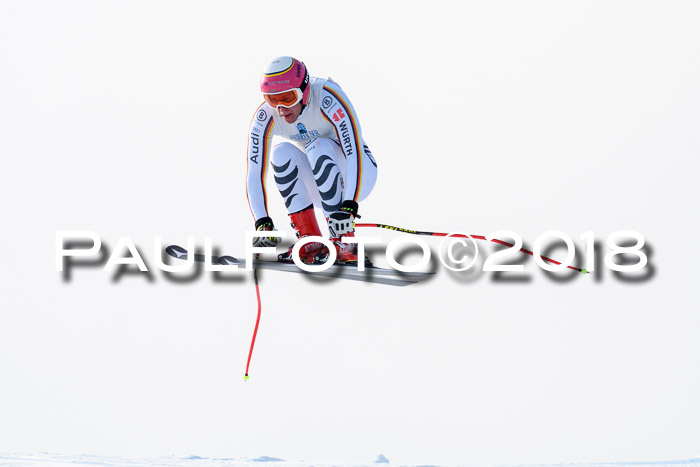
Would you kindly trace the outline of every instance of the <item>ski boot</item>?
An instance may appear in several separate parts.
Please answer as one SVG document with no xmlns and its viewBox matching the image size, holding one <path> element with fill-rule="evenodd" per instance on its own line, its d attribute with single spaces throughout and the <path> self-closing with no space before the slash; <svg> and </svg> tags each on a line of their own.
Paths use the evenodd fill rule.
<svg viewBox="0 0 700 467">
<path fill-rule="evenodd" d="M 296 213 L 290 214 L 291 225 L 296 232 L 297 238 L 301 239 L 310 236 L 322 236 L 315 214 L 313 204 L 303 210 Z M 299 257 L 301 261 L 307 264 L 311 264 L 323 262 L 328 255 L 328 249 L 323 243 L 317 242 L 309 242 L 299 249 Z M 278 255 L 278 261 L 291 263 L 293 260 L 292 255 L 293 247 L 290 247 L 288 251 Z"/>
<path fill-rule="evenodd" d="M 355 265 L 359 262 L 358 253 L 358 247 L 357 243 L 343 242 L 341 237 L 330 239 L 336 249 L 336 264 L 342 264 Z M 372 266 L 371 262 L 367 256 L 363 260 L 366 266 Z M 350 232 L 342 237 L 354 237 L 354 232 Z"/>
</svg>

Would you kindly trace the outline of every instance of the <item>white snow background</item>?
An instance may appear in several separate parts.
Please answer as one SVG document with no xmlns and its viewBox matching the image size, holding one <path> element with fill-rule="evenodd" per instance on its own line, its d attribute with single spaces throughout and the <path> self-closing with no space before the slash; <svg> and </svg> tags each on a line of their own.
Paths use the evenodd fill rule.
<svg viewBox="0 0 700 467">
<path fill-rule="evenodd" d="M 325 462 L 314 462 L 302 461 L 292 462 L 281 459 L 265 456 L 246 458 L 207 458 L 194 455 L 181 458 L 173 456 L 154 458 L 127 458 L 91 455 L 62 455 L 40 452 L 42 453 L 0 453 L 0 465 L 18 467 L 36 465 L 45 466 L 59 466 L 71 465 L 75 467 L 103 466 L 108 467 L 227 467 L 259 467 L 264 464 L 273 467 L 305 467 L 311 465 L 318 467 L 355 467 L 391 465 L 399 465 L 392 462 L 380 453 L 373 462 L 357 463 Z M 594 464 L 553 464 L 555 465 L 573 467 L 637 467 L 652 466 L 656 467 L 671 466 L 695 466 L 700 465 L 700 458 L 695 459 L 655 462 L 600 463 Z M 436 467 L 430 464 L 415 466 L 416 467 Z M 534 464 L 528 467 L 539 467 Z"/>
<path fill-rule="evenodd" d="M 130 465 L 152 458 L 167 465 L 213 465 L 270 457 L 315 465 L 371 463 L 381 452 L 395 465 L 657 462 L 696 458 L 700 451 L 700 318 L 697 281 L 700 184 L 700 5 L 691 1 L 493 2 L 445 1 L 301 2 L 47 1 L 0 2 L 0 153 L 2 160 L 0 248 L 0 452 L 29 454 L 0 456 L 0 465 L 83 463 Z M 380 171 L 376 189 L 361 207 L 362 220 L 418 229 L 483 234 L 507 228 L 520 234 L 529 246 L 546 230 L 565 231 L 582 250 L 581 233 L 593 230 L 604 254 L 607 235 L 620 229 L 641 232 L 650 248 L 649 280 L 633 283 L 620 280 L 599 261 L 595 274 L 557 283 L 525 256 L 511 258 L 526 265 L 525 282 L 495 281 L 492 273 L 452 274 L 440 267 L 436 279 L 406 289 L 344 281 L 311 282 L 303 277 L 270 271 L 261 273 L 262 318 L 248 383 L 242 378 L 256 314 L 255 292 L 249 273 L 234 281 L 215 281 L 210 272 L 184 284 L 171 281 L 155 269 L 154 236 L 181 245 L 188 236 L 211 236 L 222 252 L 241 256 L 252 221 L 245 195 L 246 139 L 249 120 L 260 101 L 258 77 L 266 62 L 280 54 L 302 58 L 313 76 L 332 76 L 351 98 Z M 96 268 L 75 268 L 68 283 L 55 268 L 55 231 L 95 230 L 111 250 L 122 236 L 132 237 L 153 273 L 115 276 Z M 278 228 L 290 231 L 281 199 L 269 179 L 270 209 Z M 388 240 L 401 234 L 361 231 Z"/>
</svg>

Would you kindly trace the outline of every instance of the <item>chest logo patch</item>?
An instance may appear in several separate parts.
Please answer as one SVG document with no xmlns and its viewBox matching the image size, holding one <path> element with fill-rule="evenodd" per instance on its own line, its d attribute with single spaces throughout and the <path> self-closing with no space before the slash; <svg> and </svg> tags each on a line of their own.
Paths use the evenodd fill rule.
<svg viewBox="0 0 700 467">
<path fill-rule="evenodd" d="M 290 138 L 294 140 L 309 140 L 313 138 L 316 138 L 320 136 L 319 131 L 315 130 L 308 131 L 303 123 L 298 123 L 296 126 L 299 133 L 294 135 L 290 135 Z"/>
</svg>

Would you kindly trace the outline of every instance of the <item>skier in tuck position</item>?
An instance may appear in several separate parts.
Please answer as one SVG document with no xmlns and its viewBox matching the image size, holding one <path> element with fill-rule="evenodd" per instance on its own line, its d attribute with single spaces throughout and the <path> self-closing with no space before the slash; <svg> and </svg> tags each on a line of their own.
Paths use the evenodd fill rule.
<svg viewBox="0 0 700 467">
<path fill-rule="evenodd" d="M 293 57 L 278 57 L 268 64 L 259 81 L 264 100 L 253 117 L 248 137 L 247 194 L 257 232 L 277 230 L 268 214 L 265 182 L 269 158 L 273 169 L 276 185 L 284 201 L 297 237 L 322 236 L 315 214 L 314 206 L 320 208 L 327 220 L 331 243 L 336 247 L 337 263 L 354 263 L 358 261 L 356 244 L 343 241 L 343 237 L 354 236 L 354 220 L 358 215 L 358 203 L 369 195 L 376 181 L 377 165 L 362 137 L 359 121 L 352 105 L 340 86 L 330 79 L 310 77 L 304 64 Z M 299 257 L 304 263 L 322 262 L 328 258 L 328 250 L 322 242 L 309 242 L 299 250 Z M 256 237 L 254 246 L 269 247 L 277 245 L 278 237 Z M 278 256 L 279 261 L 292 262 L 291 248 Z M 283 140 L 271 148 L 272 136 L 280 136 Z"/>
</svg>

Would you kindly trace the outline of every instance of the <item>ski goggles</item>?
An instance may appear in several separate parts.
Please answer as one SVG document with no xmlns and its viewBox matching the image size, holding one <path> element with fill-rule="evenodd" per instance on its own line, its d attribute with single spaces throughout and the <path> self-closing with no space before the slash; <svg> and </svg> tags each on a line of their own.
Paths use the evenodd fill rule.
<svg viewBox="0 0 700 467">
<path fill-rule="evenodd" d="M 301 101 L 303 97 L 303 91 L 299 88 L 294 88 L 292 89 L 275 93 L 267 93 L 263 95 L 265 102 L 274 108 L 276 108 L 280 106 L 289 108 L 292 107 Z"/>
</svg>

